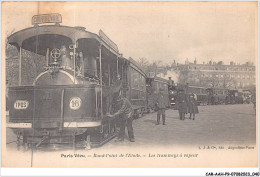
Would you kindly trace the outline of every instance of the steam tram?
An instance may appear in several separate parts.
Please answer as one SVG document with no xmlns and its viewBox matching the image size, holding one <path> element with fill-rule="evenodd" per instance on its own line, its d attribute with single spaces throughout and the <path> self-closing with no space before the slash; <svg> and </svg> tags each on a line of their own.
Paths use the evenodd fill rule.
<svg viewBox="0 0 260 177">
<path fill-rule="evenodd" d="M 112 118 L 107 118 L 105 114 L 110 113 L 112 100 L 118 93 L 120 88 L 122 88 L 122 94 L 130 99 L 135 107 L 135 114 L 142 113 L 145 108 L 145 74 L 139 69 L 137 65 L 126 59 L 120 54 L 117 45 L 111 40 L 100 30 L 99 35 L 86 31 L 84 27 L 70 27 L 60 25 L 62 17 L 58 14 L 51 14 L 49 15 L 38 15 L 33 17 L 33 21 L 34 27 L 28 28 L 17 32 L 8 37 L 8 43 L 17 47 L 19 54 L 19 85 L 9 87 L 8 99 L 9 109 L 9 122 L 7 122 L 7 127 L 12 129 L 17 135 L 18 148 L 21 145 L 33 147 L 38 147 L 51 146 L 56 149 L 62 146 L 91 148 L 92 147 L 101 145 L 115 136 L 118 129 L 117 122 L 117 117 Z M 28 58 L 22 55 L 25 51 L 34 53 L 34 57 L 32 63 L 34 63 L 35 77 L 29 79 L 26 75 L 28 63 Z M 52 25 L 43 25 L 44 20 L 52 20 L 45 23 L 56 23 Z M 45 18 L 49 16 L 52 18 Z"/>
<path fill-rule="evenodd" d="M 66 146 L 76 148 L 80 147 L 85 148 L 89 148 L 101 145 L 115 137 L 118 130 L 118 117 L 108 118 L 105 114 L 110 114 L 114 109 L 113 100 L 121 93 L 131 101 L 134 109 L 134 117 L 137 118 L 141 116 L 148 110 L 153 110 L 160 88 L 163 88 L 166 105 L 170 106 L 174 106 L 179 86 L 175 86 L 172 80 L 168 80 L 153 76 L 154 77 L 147 76 L 134 60 L 124 58 L 119 52 L 117 45 L 100 30 L 98 35 L 90 32 L 86 31 L 84 27 L 72 27 L 60 25 L 62 17 L 58 14 L 50 14 L 46 15 L 37 15 L 32 18 L 34 26 L 17 32 L 8 37 L 8 44 L 15 46 L 19 52 L 19 82 L 18 86 L 12 86 L 8 87 L 8 96 L 9 120 L 7 123 L 7 128 L 11 128 L 17 136 L 17 142 L 18 148 L 22 145 L 25 147 L 50 147 L 55 149 Z M 210 93 L 206 99 L 205 89 L 187 86 L 186 93 L 193 93 L 197 94 L 198 102 L 204 105 Z M 55 23 L 52 25 L 42 25 L 45 23 Z M 28 55 L 32 56 L 32 61 Z"/>
</svg>

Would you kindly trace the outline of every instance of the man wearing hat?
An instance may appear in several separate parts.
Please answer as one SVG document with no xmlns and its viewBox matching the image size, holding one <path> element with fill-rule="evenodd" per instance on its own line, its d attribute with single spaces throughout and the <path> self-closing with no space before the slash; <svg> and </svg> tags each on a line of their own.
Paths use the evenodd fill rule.
<svg viewBox="0 0 260 177">
<path fill-rule="evenodd" d="M 121 116 L 119 118 L 120 129 L 118 139 L 119 141 L 123 141 L 125 136 L 125 127 L 127 126 L 129 141 L 133 142 L 135 141 L 134 137 L 133 126 L 132 128 L 133 116 L 133 109 L 131 104 L 129 100 L 121 95 L 121 90 L 120 90 L 118 95 L 115 99 L 116 105 L 117 109 L 116 107 L 117 112 L 112 115 L 106 115 L 109 117 Z"/>
<path fill-rule="evenodd" d="M 167 125 L 165 123 L 165 116 L 166 118 L 165 111 L 166 107 L 165 98 L 164 98 L 165 96 L 163 95 L 164 91 L 163 93 L 164 89 L 162 87 L 161 89 L 160 87 L 158 96 L 157 100 L 156 105 L 158 109 L 157 114 L 157 124 L 158 126 L 160 122 L 160 118 L 162 114 L 163 125 Z"/>
</svg>

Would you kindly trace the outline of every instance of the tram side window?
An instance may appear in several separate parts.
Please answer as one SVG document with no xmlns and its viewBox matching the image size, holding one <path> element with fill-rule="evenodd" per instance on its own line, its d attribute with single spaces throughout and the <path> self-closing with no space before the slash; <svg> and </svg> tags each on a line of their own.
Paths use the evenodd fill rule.
<svg viewBox="0 0 260 177">
<path fill-rule="evenodd" d="M 89 77 L 97 77 L 97 63 L 95 57 L 90 55 L 85 55 L 83 61 L 84 59 L 84 76 Z"/>
<path fill-rule="evenodd" d="M 164 92 L 167 93 L 168 88 L 167 84 L 164 84 Z"/>
<path fill-rule="evenodd" d="M 131 84 L 132 88 L 144 91 L 146 89 L 145 80 L 144 76 L 139 73 L 138 71 L 133 68 L 131 68 L 132 77 L 131 78 Z"/>
<path fill-rule="evenodd" d="M 137 89 L 138 89 L 138 74 L 132 67 L 131 69 L 131 75 L 132 73 L 131 78 L 131 84 L 132 88 Z"/>
</svg>

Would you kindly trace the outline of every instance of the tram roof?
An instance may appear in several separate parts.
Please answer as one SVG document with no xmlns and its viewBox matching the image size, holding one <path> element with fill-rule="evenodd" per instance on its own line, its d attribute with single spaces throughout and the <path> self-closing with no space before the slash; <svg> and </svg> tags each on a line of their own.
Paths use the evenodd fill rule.
<svg viewBox="0 0 260 177">
<path fill-rule="evenodd" d="M 155 79 L 154 80 L 162 82 L 167 83 L 170 81 L 168 80 L 157 76 L 153 78 Z"/>
<path fill-rule="evenodd" d="M 147 79 L 151 79 L 158 82 L 167 83 L 170 81 L 168 80 L 167 79 L 156 76 L 152 77 L 151 76 L 147 76 Z"/>
<path fill-rule="evenodd" d="M 130 57 L 128 58 L 130 59 L 126 59 L 124 60 L 128 60 L 132 65 L 135 69 L 141 73 L 143 74 L 141 75 L 145 75 L 143 76 L 147 77 L 143 67 L 138 64 L 135 60 Z"/>
<path fill-rule="evenodd" d="M 49 35 L 51 34 L 65 36 L 69 38 L 70 38 L 73 43 L 80 39 L 91 39 L 95 40 L 110 51 L 111 52 L 118 56 L 120 56 L 118 48 L 116 44 L 114 43 L 100 30 L 99 35 L 86 31 L 84 27 L 73 27 L 58 25 L 43 25 L 41 26 L 36 26 L 24 29 L 17 32 L 13 34 L 8 37 L 8 43 L 17 47 L 22 47 L 23 49 L 23 43 L 25 40 L 38 35 Z M 29 48 L 29 51 L 35 52 L 34 51 Z"/>
</svg>

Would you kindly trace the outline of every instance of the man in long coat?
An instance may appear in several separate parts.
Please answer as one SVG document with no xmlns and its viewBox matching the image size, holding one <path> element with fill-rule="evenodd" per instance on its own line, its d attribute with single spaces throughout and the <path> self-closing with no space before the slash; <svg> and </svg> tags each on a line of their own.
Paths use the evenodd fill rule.
<svg viewBox="0 0 260 177">
<path fill-rule="evenodd" d="M 176 100 L 177 102 L 179 114 L 180 120 L 184 120 L 185 118 L 185 113 L 187 113 L 187 100 L 186 95 L 184 91 L 185 90 L 179 90 L 179 92 L 177 96 L 177 100 Z"/>
<path fill-rule="evenodd" d="M 165 117 L 166 117 L 165 113 L 166 105 L 166 100 L 164 100 L 169 98 L 167 97 L 166 99 L 164 95 L 163 96 L 163 91 L 165 91 L 161 88 L 160 88 L 158 96 L 156 103 L 157 109 L 158 109 L 157 114 L 157 124 L 158 126 L 160 122 L 160 118 L 162 114 L 163 125 L 167 125 L 165 123 Z"/>
</svg>

